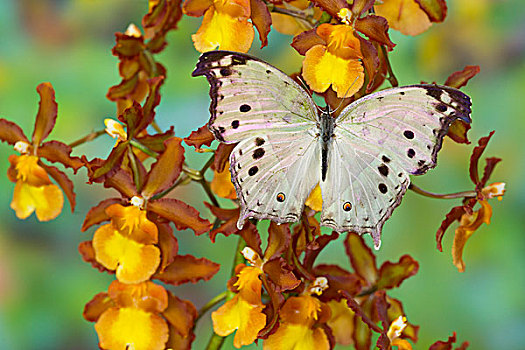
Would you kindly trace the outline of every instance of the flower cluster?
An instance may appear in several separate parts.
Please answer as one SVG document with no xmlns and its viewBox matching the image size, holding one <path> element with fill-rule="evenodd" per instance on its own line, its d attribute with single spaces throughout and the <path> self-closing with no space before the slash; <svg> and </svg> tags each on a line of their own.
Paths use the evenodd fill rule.
<svg viewBox="0 0 525 350">
<path fill-rule="evenodd" d="M 75 172 L 84 166 L 90 185 L 101 184 L 117 193 L 102 200 L 87 212 L 81 231 L 94 230 L 92 237 L 77 247 L 84 260 L 97 269 L 115 276 L 107 291 L 97 294 L 85 305 L 84 318 L 93 323 L 102 349 L 191 349 L 197 321 L 210 310 L 214 333 L 208 349 L 219 349 L 222 338 L 231 335 L 236 348 L 262 341 L 263 349 L 331 349 L 338 345 L 350 345 L 359 350 L 375 346 L 380 349 L 410 349 L 417 340 L 419 327 L 409 322 L 402 302 L 390 293 L 418 271 L 420 265 L 409 254 L 377 266 L 375 256 L 362 237 L 351 232 L 342 237 L 335 233 L 322 235 L 318 219 L 322 204 L 320 188 L 316 187 L 311 193 L 299 223 L 279 225 L 271 222 L 266 230 L 253 219 L 238 230 L 240 210 L 229 172 L 229 157 L 235 145 L 220 144 L 212 148 L 214 137 L 205 125 L 183 138 L 176 137 L 173 127 L 162 131 L 154 121 L 167 69 L 155 58 L 167 45 L 166 34 L 175 28 L 184 14 L 203 18 L 201 26 L 192 37 L 196 50 L 203 52 L 217 48 L 246 52 L 250 49 L 257 29 L 262 47 L 266 46 L 271 28 L 292 36 L 291 45 L 303 58 L 301 73 L 292 76 L 307 83 L 309 89 L 323 96 L 328 104 L 334 108 L 378 89 L 387 80 L 393 87 L 398 85 L 387 55 L 396 47 L 389 37 L 389 27 L 407 35 L 418 35 L 446 17 L 447 8 L 444 0 L 355 0 L 350 2 L 342 0 L 185 0 L 149 0 L 149 10 L 142 20 L 142 29 L 132 23 L 124 33 L 117 33 L 113 53 L 118 59 L 121 82 L 109 89 L 107 98 L 116 103 L 116 118 L 105 119 L 105 130 L 96 131 L 68 145 L 55 140 L 47 141 L 57 119 L 57 105 L 51 83 L 42 83 L 37 88 L 40 104 L 31 141 L 14 122 L 0 119 L 0 139 L 14 146 L 19 155 L 10 155 L 8 176 L 15 184 L 11 206 L 21 220 L 35 212 L 39 221 L 55 219 L 62 211 L 64 193 L 74 211 L 75 199 L 72 182 L 64 172 L 47 163 L 59 163 Z M 480 139 L 470 158 L 470 175 L 475 190 L 444 195 L 432 194 L 412 184 L 412 191 L 434 198 L 463 198 L 462 205 L 451 208 L 437 233 L 438 250 L 445 231 L 455 221 L 459 221 L 452 248 L 453 262 L 461 272 L 465 268 L 462 253 L 466 242 L 481 225 L 490 221 L 492 210 L 489 200 L 504 195 L 505 183 L 486 184 L 500 158 L 487 158 L 482 175 L 478 169 L 478 164 L 492 134 Z M 213 244 L 219 234 L 238 240 L 232 275 L 222 293 L 197 310 L 192 301 L 180 299 L 168 289 L 172 286 L 210 280 L 221 266 L 205 258 L 179 252 L 179 231 L 190 230 L 197 236 L 207 236 Z M 107 156 L 93 159 L 71 156 L 73 148 L 107 133 L 117 140 Z M 201 186 L 209 199 L 203 212 L 173 196 L 172 189 L 191 183 Z M 326 264 L 317 259 L 329 244 L 343 244 L 348 260 L 345 265 Z M 480 71 L 478 66 L 468 66 L 449 77 L 445 84 L 459 89 Z M 455 142 L 468 144 L 469 124 L 458 120 L 449 128 L 448 135 Z M 211 156 L 198 171 L 188 165 L 185 154 L 193 150 Z M 451 349 L 456 340 L 456 333 L 446 341 L 438 341 L 431 346 L 432 350 Z M 206 175 L 210 169 L 214 174 L 210 182 Z M 467 349 L 466 341 L 457 349 Z"/>
</svg>

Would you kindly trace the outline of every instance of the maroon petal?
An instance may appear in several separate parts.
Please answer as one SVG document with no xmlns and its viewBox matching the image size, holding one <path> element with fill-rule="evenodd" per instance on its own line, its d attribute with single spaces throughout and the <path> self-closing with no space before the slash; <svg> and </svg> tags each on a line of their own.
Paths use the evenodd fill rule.
<svg viewBox="0 0 525 350">
<path fill-rule="evenodd" d="M 478 187 L 480 187 L 480 189 L 485 186 L 491 175 L 496 165 L 503 159 L 500 158 L 492 157 L 490 158 L 486 158 L 486 165 L 484 169 L 483 176 Z"/>
<path fill-rule="evenodd" d="M 424 11 L 432 22 L 443 22 L 446 16 L 447 12 L 447 6 L 445 0 L 414 0 L 419 4 L 420 8 Z"/>
<path fill-rule="evenodd" d="M 148 79 L 149 93 L 143 105 L 142 110 L 142 117 L 139 121 L 136 127 L 135 133 L 137 134 L 144 130 L 145 128 L 153 122 L 155 115 L 155 110 L 156 106 L 160 103 L 161 97 L 160 92 L 160 88 L 164 81 L 163 75 Z"/>
<path fill-rule="evenodd" d="M 444 84 L 445 85 L 453 87 L 458 89 L 466 85 L 468 81 L 480 72 L 480 67 L 476 65 L 477 66 L 466 66 L 463 70 L 455 72 L 448 77 Z"/>
<path fill-rule="evenodd" d="M 0 118 L 0 140 L 9 144 L 12 145 L 19 141 L 23 141 L 29 143 L 28 139 L 27 139 L 22 130 L 18 125 L 5 119 Z"/>
<path fill-rule="evenodd" d="M 105 209 L 111 205 L 116 203 L 125 204 L 124 199 L 120 198 L 110 198 L 102 201 L 95 206 L 90 209 L 86 215 L 85 219 L 82 226 L 81 231 L 84 232 L 90 227 L 105 221 L 109 221 L 110 217 L 106 214 Z"/>
<path fill-rule="evenodd" d="M 379 277 L 379 274 L 377 269 L 375 256 L 370 249 L 365 243 L 363 238 L 356 233 L 350 232 L 345 241 L 345 249 L 348 256 L 355 271 L 363 280 L 368 282 L 369 285 L 375 285 Z"/>
<path fill-rule="evenodd" d="M 210 231 L 211 225 L 209 221 L 200 217 L 198 211 L 194 208 L 179 200 L 172 198 L 162 198 L 148 203 L 147 210 L 155 213 L 168 220 L 173 222 L 178 230 L 181 230 L 189 228 L 193 230 L 197 236 Z"/>
<path fill-rule="evenodd" d="M 106 311 L 109 308 L 115 306 L 113 300 L 109 297 L 107 292 L 97 293 L 93 299 L 86 304 L 84 309 L 83 316 L 86 320 L 92 322 L 96 322 L 102 313 Z"/>
<path fill-rule="evenodd" d="M 89 177 L 91 182 L 102 182 L 107 179 L 114 176 L 117 171 L 119 170 L 128 148 L 128 144 L 124 142 L 120 142 L 116 147 L 114 147 L 107 159 L 103 161 L 101 165 L 97 165 L 93 166 L 86 164 L 89 170 Z"/>
<path fill-rule="evenodd" d="M 55 125 L 58 107 L 55 98 L 55 92 L 51 84 L 47 82 L 46 83 L 42 83 L 37 86 L 37 91 L 40 96 L 39 109 L 36 117 L 35 126 L 32 138 L 32 142 L 34 146 L 38 146 L 49 134 Z"/>
<path fill-rule="evenodd" d="M 268 240 L 268 244 L 264 254 L 264 259 L 268 261 L 276 257 L 281 254 L 286 250 L 287 250 L 290 242 L 291 236 L 289 225 L 285 224 L 279 225 L 272 221 L 271 220 L 268 230 L 269 235 Z"/>
<path fill-rule="evenodd" d="M 299 34 L 294 37 L 291 45 L 298 53 L 304 56 L 308 50 L 314 46 L 319 45 L 326 45 L 326 43 L 317 33 L 315 28 L 310 30 L 303 32 Z"/>
<path fill-rule="evenodd" d="M 403 255 L 396 264 L 388 261 L 384 263 L 381 267 L 379 271 L 379 279 L 377 283 L 377 289 L 389 289 L 397 287 L 406 279 L 414 275 L 418 272 L 419 266 L 418 262 L 408 255 Z"/>
<path fill-rule="evenodd" d="M 335 299 L 336 300 L 340 300 L 342 296 L 339 291 L 342 290 L 346 291 L 350 296 L 356 296 L 362 289 L 362 279 L 357 274 L 349 272 L 336 265 L 322 264 L 314 267 L 314 274 L 317 276 L 323 276 L 327 278 L 328 282 L 328 289 L 326 289 L 320 297 L 321 300 L 326 301 Z"/>
<path fill-rule="evenodd" d="M 436 234 L 437 249 L 442 253 L 442 240 L 445 232 L 451 224 L 455 221 L 459 221 L 461 217 L 465 212 L 464 206 L 457 206 L 453 207 L 449 213 L 447 213 L 445 218 L 442 222 Z"/>
<path fill-rule="evenodd" d="M 357 20 L 355 24 L 355 29 L 365 35 L 370 39 L 387 46 L 389 49 L 393 49 L 395 45 L 390 39 L 388 33 L 389 28 L 388 23 L 386 19 L 382 17 L 373 15 L 369 15 Z"/>
<path fill-rule="evenodd" d="M 229 157 L 231 153 L 237 144 L 228 144 L 220 143 L 216 150 L 214 162 L 214 170 L 217 172 L 221 172 L 224 170 L 225 166 L 229 160 Z"/>
<path fill-rule="evenodd" d="M 338 18 L 337 13 L 343 8 L 348 8 L 350 7 L 346 1 L 344 0 L 313 0 L 312 3 L 319 7 L 335 18 Z"/>
<path fill-rule="evenodd" d="M 175 183 L 181 172 L 185 157 L 184 156 L 184 148 L 182 145 L 182 138 L 174 137 L 165 142 L 166 149 L 160 156 L 156 162 L 152 165 L 151 169 L 147 175 L 144 186 L 141 192 L 145 198 L 150 198 L 154 195 L 167 189 Z"/>
<path fill-rule="evenodd" d="M 263 0 L 250 0 L 251 14 L 251 18 L 252 22 L 257 29 L 259 33 L 259 37 L 261 41 L 261 48 L 266 47 L 268 42 L 267 38 L 269 33 L 271 29 L 272 19 L 270 13 L 266 4 Z"/>
<path fill-rule="evenodd" d="M 80 168 L 84 166 L 84 162 L 78 157 L 71 157 L 70 155 L 72 151 L 71 147 L 61 142 L 53 140 L 46 142 L 39 147 L 37 153 L 39 157 L 42 157 L 52 162 L 58 162 L 64 165 L 64 166 L 72 168 L 75 172 Z"/>
<path fill-rule="evenodd" d="M 57 183 L 64 192 L 70 204 L 71 210 L 73 213 L 75 208 L 76 204 L 74 188 L 73 182 L 68 178 L 66 174 L 62 172 L 57 168 L 53 166 L 43 164 L 39 161 L 39 165 L 43 167 L 46 171 Z"/>
<path fill-rule="evenodd" d="M 302 281 L 296 277 L 293 272 L 293 268 L 287 264 L 285 260 L 281 257 L 269 261 L 264 264 L 263 268 L 265 272 L 272 281 L 276 286 L 276 292 L 278 292 L 295 289 Z"/>
<path fill-rule="evenodd" d="M 195 131 L 192 131 L 190 135 L 186 138 L 184 140 L 187 145 L 195 147 L 196 149 L 200 149 L 203 145 L 210 146 L 212 142 L 215 138 L 208 128 L 208 124 L 206 124 Z"/>
<path fill-rule="evenodd" d="M 130 174 L 123 169 L 119 168 L 111 177 L 107 178 L 104 183 L 104 187 L 108 188 L 112 188 L 118 191 L 123 197 L 127 198 L 131 198 L 136 195 L 138 195 L 132 178 Z"/>
<path fill-rule="evenodd" d="M 191 255 L 177 255 L 171 264 L 166 267 L 163 272 L 156 273 L 153 277 L 171 285 L 178 285 L 190 282 L 195 283 L 201 280 L 209 280 L 219 271 L 220 265 L 213 262 L 205 258 L 201 258 L 199 259 Z"/>
<path fill-rule="evenodd" d="M 165 148 L 164 142 L 174 136 L 174 127 L 171 125 L 170 129 L 163 133 L 152 135 L 148 135 L 137 137 L 137 139 L 142 145 L 155 152 L 161 153 L 164 152 Z"/>
<path fill-rule="evenodd" d="M 483 137 L 479 139 L 478 144 L 473 150 L 472 154 L 470 158 L 470 164 L 469 171 L 470 177 L 473 183 L 477 185 L 480 181 L 478 171 L 478 166 L 479 160 L 495 131 L 492 131 L 487 137 Z"/>
</svg>

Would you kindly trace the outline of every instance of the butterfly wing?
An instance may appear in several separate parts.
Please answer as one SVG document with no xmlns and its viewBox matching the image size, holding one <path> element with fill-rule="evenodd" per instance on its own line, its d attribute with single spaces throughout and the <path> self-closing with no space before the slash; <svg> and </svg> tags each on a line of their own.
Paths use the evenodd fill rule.
<svg viewBox="0 0 525 350">
<path fill-rule="evenodd" d="M 452 122 L 459 119 L 470 123 L 470 98 L 458 90 L 448 87 L 433 85 L 415 85 L 386 90 L 369 95 L 356 101 L 344 109 L 337 120 L 330 152 L 326 181 L 321 182 L 323 205 L 321 223 L 338 231 L 352 231 L 372 234 L 376 247 L 380 245 L 380 232 L 384 223 L 399 204 L 410 183 L 409 174 L 417 175 L 422 174 L 436 165 L 437 154 L 441 147 L 443 138 Z"/>
<path fill-rule="evenodd" d="M 212 51 L 202 55 L 192 76 L 205 75 L 211 86 L 210 93 L 211 99 L 209 128 L 218 140 L 227 143 L 239 143 L 232 152 L 230 158 L 230 167 L 232 178 L 241 206 L 241 213 L 238 224 L 241 229 L 246 218 L 271 219 L 280 223 L 299 220 L 305 201 L 312 188 L 320 181 L 319 147 L 317 139 L 317 108 L 309 95 L 288 76 L 273 66 L 245 54 L 223 51 Z"/>
<path fill-rule="evenodd" d="M 227 143 L 235 143 L 247 138 L 277 131 L 300 132 L 315 126 L 317 115 L 316 106 L 310 96 L 290 77 L 276 68 L 256 58 L 240 53 L 225 51 L 211 51 L 201 55 L 192 76 L 205 75 L 210 85 L 210 95 L 211 99 L 209 129 L 215 136 L 217 140 Z"/>
</svg>

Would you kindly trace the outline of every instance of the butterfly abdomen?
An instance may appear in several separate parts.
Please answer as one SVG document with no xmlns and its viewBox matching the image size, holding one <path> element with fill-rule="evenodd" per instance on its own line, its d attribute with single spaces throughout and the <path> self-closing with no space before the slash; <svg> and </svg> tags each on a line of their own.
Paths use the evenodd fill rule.
<svg viewBox="0 0 525 350">
<path fill-rule="evenodd" d="M 330 145 L 332 141 L 334 134 L 334 119 L 328 111 L 320 113 L 320 125 L 319 123 L 320 131 L 321 155 L 321 175 L 322 181 L 325 181 L 328 167 L 328 161 Z"/>
</svg>

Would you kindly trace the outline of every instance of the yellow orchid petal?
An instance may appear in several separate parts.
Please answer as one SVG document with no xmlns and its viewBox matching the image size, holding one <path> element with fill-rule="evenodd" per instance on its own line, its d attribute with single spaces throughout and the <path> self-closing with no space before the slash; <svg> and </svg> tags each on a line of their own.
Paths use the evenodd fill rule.
<svg viewBox="0 0 525 350">
<path fill-rule="evenodd" d="M 317 92 L 324 92 L 332 85 L 333 90 L 336 91 L 339 98 L 348 97 L 356 93 L 361 87 L 364 81 L 364 70 L 360 61 L 356 59 L 344 59 L 337 56 L 328 51 L 326 47 L 322 45 L 316 45 L 307 51 L 303 64 L 303 76 L 310 87 Z"/>
<path fill-rule="evenodd" d="M 57 217 L 60 213 L 62 209 L 64 201 L 63 194 L 59 187 L 53 184 L 41 186 L 33 186 L 23 181 L 17 181 L 14 191 L 13 198 L 10 206 L 15 212 L 18 218 L 23 219 L 28 218 L 35 210 L 38 221 L 48 221 Z"/>
<path fill-rule="evenodd" d="M 335 338 L 337 344 L 345 345 L 349 345 L 353 344 L 354 318 L 355 313 L 348 307 L 346 302 L 343 298 L 343 300 L 339 301 L 332 300 L 327 303 L 329 305 L 331 312 L 331 318 L 327 323 L 332 331 Z"/>
<path fill-rule="evenodd" d="M 117 203 L 108 207 L 105 211 L 107 215 L 111 217 L 112 225 L 121 233 L 128 236 L 139 243 L 146 244 L 153 244 L 158 242 L 158 228 L 154 222 L 150 221 L 147 217 L 147 212 L 139 207 L 134 205 L 126 206 Z"/>
<path fill-rule="evenodd" d="M 221 336 L 226 336 L 237 330 L 234 339 L 234 345 L 237 349 L 244 345 L 252 344 L 256 339 L 259 332 L 266 324 L 266 316 L 262 311 L 264 305 L 253 305 L 249 303 L 239 295 L 237 295 L 227 302 L 216 311 L 212 313 L 212 317 L 214 332 Z"/>
<path fill-rule="evenodd" d="M 414 36 L 422 33 L 428 29 L 432 24 L 425 12 L 420 7 L 415 0 L 383 0 L 383 4 L 374 6 L 376 14 L 385 18 L 386 18 L 390 27 L 401 32 L 402 34 Z"/>
<path fill-rule="evenodd" d="M 163 350 L 164 346 L 168 339 L 168 326 L 165 320 L 159 316 L 140 309 L 132 308 L 110 308 L 102 314 L 96 323 L 95 328 L 99 338 L 101 348 L 106 349 L 110 349 L 129 350 L 133 349 L 138 350 Z"/>
<path fill-rule="evenodd" d="M 254 36 L 254 32 L 253 25 L 246 19 L 241 19 L 232 17 L 228 14 L 218 11 L 212 6 L 206 12 L 202 23 L 196 34 L 192 35 L 192 39 L 197 50 L 203 52 L 213 50 L 219 47 L 222 50 L 228 50 L 242 52 L 247 52 L 251 46 Z"/>
<path fill-rule="evenodd" d="M 321 189 L 319 185 L 319 183 L 311 192 L 309 196 L 305 202 L 305 204 L 315 211 L 321 211 L 322 209 L 322 205 L 323 201 L 322 200 Z"/>
<path fill-rule="evenodd" d="M 219 172 L 214 171 L 214 176 L 211 182 L 210 186 L 212 191 L 217 195 L 222 198 L 233 199 L 237 199 L 236 191 L 231 181 L 231 174 L 229 168 L 229 162 L 225 167 L 223 171 L 219 173 Z"/>
<path fill-rule="evenodd" d="M 263 348 L 265 350 L 326 350 L 330 349 L 329 341 L 323 329 L 319 328 L 312 329 L 304 325 L 298 324 L 285 324 L 280 325 L 276 332 L 271 335 L 264 341 Z"/>
<path fill-rule="evenodd" d="M 109 224 L 99 227 L 95 233 L 93 239 L 93 247 L 95 251 L 96 260 L 105 267 L 110 270 L 115 270 L 117 279 L 124 283 L 138 283 L 149 279 L 156 270 L 160 262 L 160 251 L 155 245 L 147 245 L 139 243 L 122 235 Z"/>
</svg>

